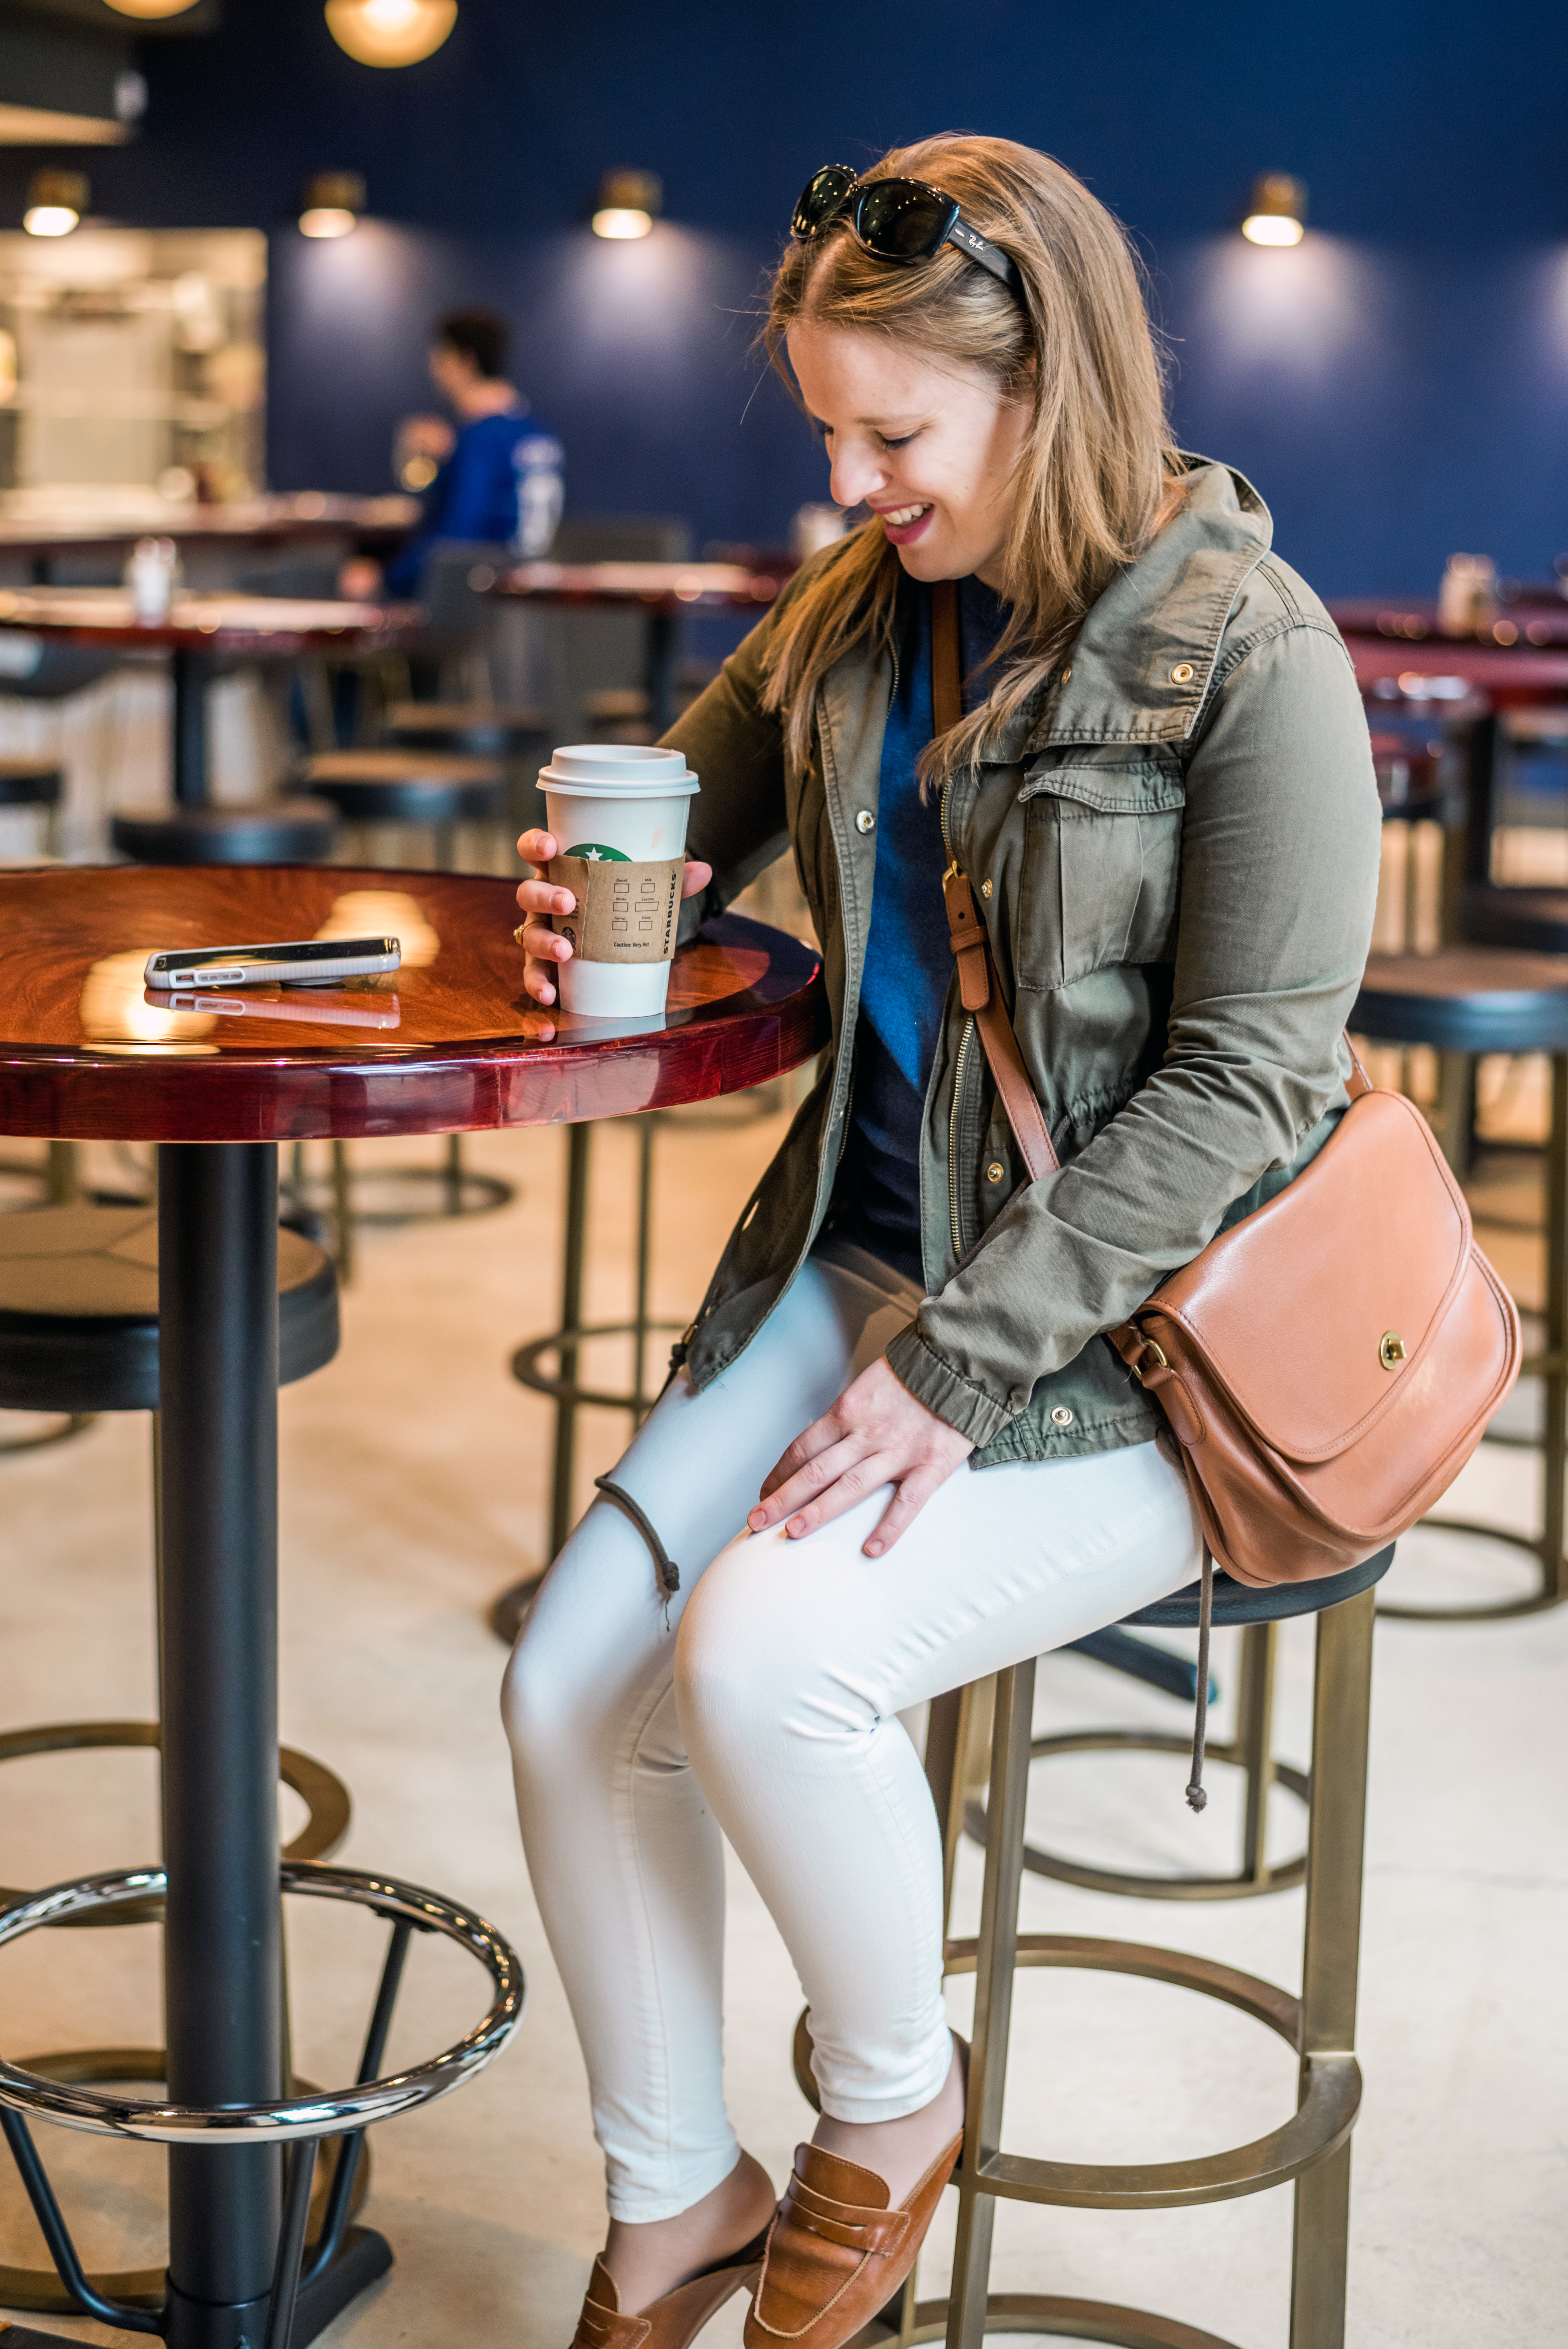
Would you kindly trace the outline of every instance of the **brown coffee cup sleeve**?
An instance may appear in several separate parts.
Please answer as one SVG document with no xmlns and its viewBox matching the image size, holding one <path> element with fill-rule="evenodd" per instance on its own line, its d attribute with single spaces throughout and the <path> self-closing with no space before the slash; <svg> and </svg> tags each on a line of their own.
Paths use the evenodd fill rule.
<svg viewBox="0 0 1568 2349">
<path fill-rule="evenodd" d="M 551 916 L 554 930 L 571 941 L 576 957 L 602 963 L 658 963 L 673 958 L 677 932 L 684 858 L 644 862 L 558 856 L 548 866 L 551 885 L 572 890 L 576 902 L 573 913 Z"/>
</svg>

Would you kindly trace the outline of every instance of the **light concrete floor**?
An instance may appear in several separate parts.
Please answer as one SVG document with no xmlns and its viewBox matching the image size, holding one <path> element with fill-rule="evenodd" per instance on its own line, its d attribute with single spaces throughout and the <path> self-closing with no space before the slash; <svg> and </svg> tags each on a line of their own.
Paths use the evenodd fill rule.
<svg viewBox="0 0 1568 2349">
<path fill-rule="evenodd" d="M 356 1807 L 345 1855 L 475 1903 L 517 1943 L 531 1985 L 526 2020 L 495 2067 L 456 2096 L 378 2131 L 367 2217 L 395 2245 L 394 2271 L 325 2337 L 344 2349 L 431 2343 L 484 2349 L 566 2349 L 603 2210 L 576 2044 L 520 1857 L 495 1696 L 503 1657 L 484 1619 L 496 1590 L 542 1561 L 551 1412 L 507 1376 L 511 1349 L 554 1320 L 563 1137 L 547 1133 L 472 1141 L 469 1160 L 519 1185 L 505 1212 L 365 1237 L 335 1362 L 283 1397 L 283 1732 L 346 1778 Z M 1367 2094 L 1357 2134 L 1348 2340 L 1354 2349 L 1560 2349 L 1564 2339 L 1568 1864 L 1563 1826 L 1568 1612 L 1474 1629 L 1386 1623 L 1378 1630 L 1360 2042 Z M 1021 1977 L 1007 2128 L 1018 2149 L 1087 2159 L 1168 2158 L 1243 2143 L 1283 2120 L 1294 2097 L 1289 2051 L 1231 2009 L 1134 1979 L 1049 1971 Z M 152 1713 L 148 1423 L 108 1418 L 68 1444 L 0 1459 L 0 1644 L 4 1725 Z M 995 2286 L 1091 2296 L 1161 2311 L 1250 2349 L 1285 2349 L 1290 2199 L 1278 2192 L 1189 2211 L 1100 2215 L 1003 2206 Z M 1222 1770 L 1202 1819 L 1186 1812 L 1180 1761 L 1084 1755 L 1037 1770 L 1036 1839 L 1127 1867 L 1217 1869 L 1232 1863 L 1236 1812 Z M 156 1931 L 41 1935 L 0 1957 L 0 2043 L 8 2053 L 159 2041 Z M 154 1771 L 150 1755 L 69 1754 L 5 1767 L 0 1879 L 32 1885 L 154 1855 Z M 728 2088 L 741 2137 L 780 2178 L 810 2120 L 788 2060 L 799 1992 L 769 1918 L 734 1869 L 727 2003 Z M 658 1310 L 685 1320 L 729 1219 L 782 1131 L 778 1117 L 742 1126 L 675 1121 L 659 1139 Z M 1293 1986 L 1298 1978 L 1301 1897 L 1184 1906 L 1112 1899 L 1026 1878 L 1025 1925 L 1189 1947 Z M 296 1903 L 289 1930 L 297 2063 L 317 2083 L 352 2077 L 380 1947 L 366 1920 Z M 160 2157 L 53 2131 L 46 2140 L 90 2266 L 158 2261 Z M 1040 1667 L 1039 1723 L 1183 1726 L 1180 1706 L 1068 1655 Z M 458 1953 L 416 1945 L 391 2057 L 433 2052 L 479 2013 L 484 1981 Z M 627 1298 L 632 1131 L 603 1130 L 597 1154 L 592 1311 L 613 1319 Z M 1397 1572 L 1411 1588 L 1518 1586 L 1507 1553 L 1419 1537 Z M 1535 1506 L 1533 1455 L 1491 1448 L 1465 1475 L 1462 1510 L 1522 1526 Z M 1281 1640 L 1278 1748 L 1305 1760 L 1312 1632 L 1286 1625 Z M 9 2171 L 0 2176 L 0 2259 L 36 2262 L 42 2250 Z M 614 1457 L 622 1422 L 602 1413 L 584 1429 L 583 1482 Z M 926 2257 L 924 2291 L 941 2291 L 952 2198 Z M 972 1850 L 962 1868 L 960 1913 L 974 1916 L 980 1874 Z M 718 2349 L 739 2341 L 738 2305 L 706 2337 Z M 94 2324 L 38 2319 L 63 2335 L 107 2342 Z M 1279 1800 L 1280 1849 L 1299 1827 L 1295 1805 Z M 1215 1666 L 1229 1698 L 1234 1655 L 1222 1635 Z"/>
</svg>

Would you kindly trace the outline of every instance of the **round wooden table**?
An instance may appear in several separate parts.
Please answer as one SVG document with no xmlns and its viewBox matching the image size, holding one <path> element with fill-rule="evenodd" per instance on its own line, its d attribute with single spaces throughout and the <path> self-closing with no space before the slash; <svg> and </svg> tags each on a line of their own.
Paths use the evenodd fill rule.
<svg viewBox="0 0 1568 2349">
<path fill-rule="evenodd" d="M 276 1145 L 296 1138 L 431 1133 L 595 1119 L 711 1097 L 779 1075 L 821 1049 L 829 1026 L 818 955 L 792 939 L 736 916 L 720 918 L 677 956 L 663 1023 L 545 1019 L 524 998 L 512 884 L 461 875 L 339 868 L 64 868 L 0 875 L 0 1133 L 143 1140 L 159 1144 L 164 1861 L 170 1876 L 164 1941 L 169 2098 L 189 2106 L 264 2102 L 282 2088 L 276 1687 Z M 169 2303 L 159 2326 L 172 2349 L 260 2349 L 280 2217 L 276 2147 L 170 2150 Z M 140 971 L 152 948 L 377 932 L 399 936 L 405 962 L 390 986 L 170 998 L 148 993 Z M 380 2237 L 360 2230 L 339 2264 L 301 2296 L 293 2342 L 300 2349 L 391 2257 Z"/>
<path fill-rule="evenodd" d="M 177 595 L 166 621 L 138 621 L 125 588 L 44 588 L 0 591 L 0 627 L 99 649 L 165 650 L 170 654 L 174 705 L 171 732 L 173 799 L 179 808 L 208 805 L 206 689 L 211 664 L 221 657 L 275 658 L 381 648 L 394 650 L 412 640 L 423 617 L 417 607 L 236 595 Z"/>
<path fill-rule="evenodd" d="M 718 563 L 609 562 L 575 565 L 537 562 L 494 573 L 485 564 L 470 574 L 470 584 L 500 598 L 531 600 L 561 605 L 642 612 L 645 619 L 645 685 L 648 693 L 651 739 L 658 740 L 675 720 L 676 657 L 681 616 L 696 610 L 763 613 L 774 602 L 790 575 L 785 566 L 764 569 Z"/>
</svg>

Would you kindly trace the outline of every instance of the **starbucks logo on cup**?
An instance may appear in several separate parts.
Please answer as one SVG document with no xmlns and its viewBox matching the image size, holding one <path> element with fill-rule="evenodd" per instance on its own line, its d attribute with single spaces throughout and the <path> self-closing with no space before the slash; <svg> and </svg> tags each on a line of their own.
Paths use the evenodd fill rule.
<svg viewBox="0 0 1568 2349">
<path fill-rule="evenodd" d="M 632 861 L 619 850 L 601 843 L 585 843 L 574 846 L 564 852 L 569 856 L 580 858 L 591 863 L 611 862 L 615 863 L 627 863 Z"/>
</svg>

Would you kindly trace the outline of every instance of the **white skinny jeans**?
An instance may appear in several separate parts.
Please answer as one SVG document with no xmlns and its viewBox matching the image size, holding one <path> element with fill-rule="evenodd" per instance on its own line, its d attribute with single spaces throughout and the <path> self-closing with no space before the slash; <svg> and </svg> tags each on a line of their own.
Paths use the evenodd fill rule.
<svg viewBox="0 0 1568 2349">
<path fill-rule="evenodd" d="M 684 2211 L 726 2178 L 740 2152 L 721 2093 L 723 1833 L 735 1847 L 789 1946 L 810 2008 L 815 2072 L 825 2111 L 844 2121 L 888 2120 L 919 2109 L 941 2089 L 952 2052 L 942 1996 L 942 1852 L 932 1797 L 899 1711 L 1096 1630 L 1184 1585 L 1200 1572 L 1200 1547 L 1182 1480 L 1151 1443 L 1075 1460 L 956 1472 L 889 1553 L 868 1560 L 860 1547 L 888 1500 L 887 1487 L 802 1541 L 738 1532 L 773 1463 L 910 1317 L 913 1293 L 872 1257 L 843 1249 L 838 1261 L 811 1260 L 749 1348 L 698 1396 L 682 1371 L 615 1470 L 680 1568 L 681 1590 L 666 1606 L 645 1538 L 613 1501 L 595 1500 L 535 1599 L 506 1676 L 503 1702 L 527 1861 L 588 2064 L 595 2132 L 606 2157 L 612 2217 L 648 2222 Z"/>
</svg>

